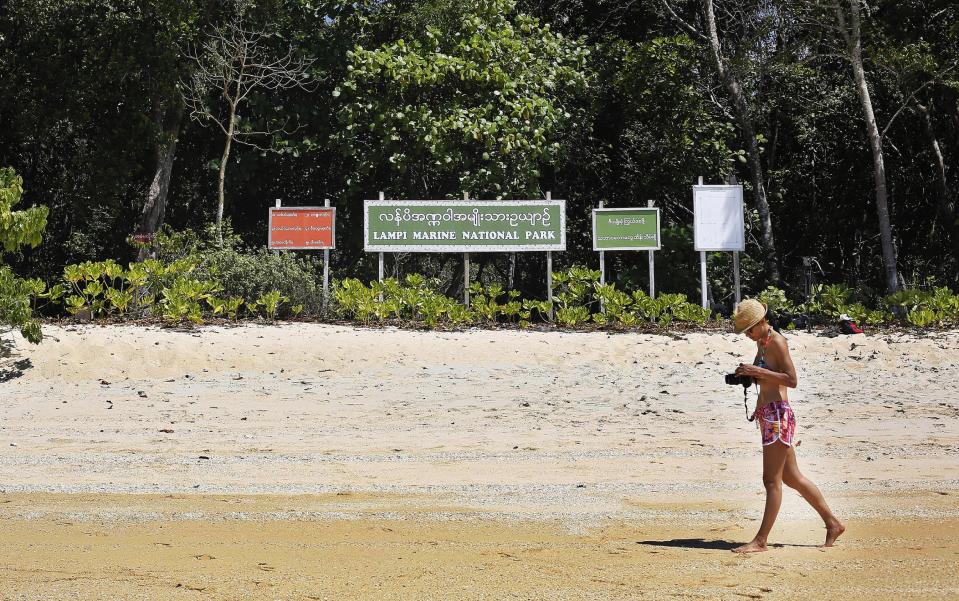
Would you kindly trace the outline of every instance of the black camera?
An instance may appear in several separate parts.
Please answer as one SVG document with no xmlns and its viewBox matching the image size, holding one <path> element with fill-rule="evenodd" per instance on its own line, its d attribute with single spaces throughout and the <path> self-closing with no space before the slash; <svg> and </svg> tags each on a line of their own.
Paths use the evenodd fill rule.
<svg viewBox="0 0 959 601">
<path fill-rule="evenodd" d="M 753 383 L 753 378 L 749 376 L 733 374 L 725 374 L 725 383 L 728 385 L 740 385 L 745 388 L 749 388 Z"/>
</svg>

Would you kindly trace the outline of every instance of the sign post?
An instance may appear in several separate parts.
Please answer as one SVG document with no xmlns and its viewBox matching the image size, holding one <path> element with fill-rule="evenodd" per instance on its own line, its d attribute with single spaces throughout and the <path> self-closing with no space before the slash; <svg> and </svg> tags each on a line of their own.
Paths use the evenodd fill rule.
<svg viewBox="0 0 959 601">
<path fill-rule="evenodd" d="M 700 251 L 700 264 L 701 286 L 701 305 L 704 309 L 709 307 L 708 298 L 708 287 L 707 270 L 706 255 L 705 251 Z"/>
<path fill-rule="evenodd" d="M 378 256 L 378 281 L 382 284 L 384 277 L 384 253 L 379 251 Z M 383 202 L 385 198 L 385 194 L 382 190 L 379 194 L 379 200 Z M 380 291 L 379 298 L 379 302 L 383 302 L 383 295 Z"/>
<path fill-rule="evenodd" d="M 653 252 L 661 248 L 660 233 L 660 210 L 652 207 L 652 201 L 648 201 L 649 207 L 645 208 L 632 207 L 626 208 L 602 208 L 594 209 L 592 217 L 593 223 L 593 249 L 600 252 L 601 262 L 601 282 L 605 284 L 605 250 L 628 251 L 645 250 L 649 251 L 650 271 L 650 296 L 654 293 L 653 282 Z"/>
<path fill-rule="evenodd" d="M 323 297 L 322 308 L 325 314 L 328 308 L 329 292 L 329 271 L 330 249 L 324 249 L 323 287 Z M 330 200 L 327 198 L 324 203 L 325 208 L 330 208 Z"/>
<path fill-rule="evenodd" d="M 655 299 L 655 289 L 654 266 L 654 250 L 650 249 L 648 252 L 649 287 L 649 297 Z M 654 200 L 649 199 L 647 203 L 648 208 L 653 208 L 654 204 Z M 657 244 L 661 246 L 661 241 Z M 657 236 L 659 235 L 657 231 Z"/>
<path fill-rule="evenodd" d="M 279 208 L 283 205 L 282 204 L 281 198 L 276 198 L 275 201 L 275 208 Z M 276 250 L 272 253 L 275 255 L 279 255 L 280 254 L 278 250 Z M 268 239 L 268 248 L 269 246 L 269 237 Z"/>
<path fill-rule="evenodd" d="M 282 207 L 282 199 L 275 199 L 275 206 L 269 209 L 268 228 L 268 248 L 277 252 L 281 249 L 292 250 L 323 250 L 324 254 L 322 307 L 325 312 L 328 304 L 329 288 L 329 265 L 330 249 L 335 249 L 335 208 L 330 207 L 330 200 L 326 199 L 323 207 Z"/>
<path fill-rule="evenodd" d="M 470 305 L 470 296 L 469 292 L 470 278 L 470 253 L 465 251 L 464 256 L 464 306 L 468 309 Z M 469 201 L 469 193 L 464 191 L 463 198 L 464 201 Z"/>
<path fill-rule="evenodd" d="M 733 251 L 733 267 L 734 271 L 733 275 L 734 279 L 734 296 L 736 305 L 738 305 L 741 299 L 740 272 L 740 262 L 739 251 Z"/>
<path fill-rule="evenodd" d="M 554 317 L 552 283 L 552 252 L 548 249 L 546 257 L 547 261 L 547 289 L 549 305 L 549 318 L 552 322 Z M 546 191 L 546 200 L 551 202 L 551 191 Z"/>
<path fill-rule="evenodd" d="M 599 250 L 600 274 L 600 284 L 605 286 L 606 282 L 605 255 L 605 250 Z M 600 312 L 605 313 L 604 301 L 600 297 Z M 598 203 L 598 209 L 603 210 L 605 202 L 601 199 Z"/>
<path fill-rule="evenodd" d="M 605 251 L 600 247 L 599 251 L 600 271 L 600 284 L 605 286 Z M 601 211 L 604 207 L 605 201 L 599 200 L 597 209 Z M 595 222 L 596 217 L 594 212 L 594 233 L 596 227 Z M 596 239 L 594 234 L 594 246 L 596 246 Z"/>
<path fill-rule="evenodd" d="M 486 201 L 478 200 L 411 200 L 401 201 L 384 199 L 364 201 L 364 250 L 377 253 L 392 252 L 439 252 L 464 254 L 464 273 L 465 299 L 468 304 L 469 274 L 469 254 L 477 252 L 503 252 L 532 251 L 547 252 L 547 276 L 548 298 L 552 302 L 552 251 L 566 250 L 566 200 L 552 200 L 550 192 L 545 200 Z M 382 280 L 382 258 L 379 274 Z"/>
<path fill-rule="evenodd" d="M 706 251 L 733 251 L 735 295 L 737 303 L 740 297 L 738 253 L 745 250 L 743 190 L 741 185 L 703 185 L 701 176 L 698 185 L 693 186 L 694 208 L 694 235 L 695 249 L 700 251 L 700 261 L 702 306 L 708 309 L 708 283 L 706 269 Z"/>
</svg>

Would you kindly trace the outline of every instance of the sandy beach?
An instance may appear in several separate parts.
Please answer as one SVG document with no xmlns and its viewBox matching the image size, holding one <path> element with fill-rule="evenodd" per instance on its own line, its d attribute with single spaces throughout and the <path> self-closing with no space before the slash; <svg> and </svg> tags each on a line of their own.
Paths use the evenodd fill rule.
<svg viewBox="0 0 959 601">
<path fill-rule="evenodd" d="M 722 375 L 753 356 L 750 341 L 728 333 L 666 335 L 503 331 L 425 332 L 310 324 L 179 329 L 125 326 L 47 326 L 44 344 L 31 347 L 16 336 L 0 361 L 0 599 L 797 599 L 959 599 L 959 332 L 826 337 L 813 334 L 787 333 L 800 381 L 790 398 L 798 416 L 799 462 L 849 528 L 835 549 L 819 549 L 824 535 L 819 517 L 789 489 L 767 553 L 742 558 L 728 551 L 754 534 L 762 513 L 761 454 L 757 429 L 745 420 L 741 388 L 724 386 Z"/>
</svg>

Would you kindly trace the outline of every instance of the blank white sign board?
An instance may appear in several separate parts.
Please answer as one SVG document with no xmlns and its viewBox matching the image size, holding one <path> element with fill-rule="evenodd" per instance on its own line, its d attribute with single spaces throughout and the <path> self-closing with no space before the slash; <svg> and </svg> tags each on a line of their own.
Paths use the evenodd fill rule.
<svg viewBox="0 0 959 601">
<path fill-rule="evenodd" d="M 702 186 L 693 186 L 694 206 L 694 246 L 697 251 L 745 251 L 743 192 L 742 185 L 704 185 Z"/>
</svg>

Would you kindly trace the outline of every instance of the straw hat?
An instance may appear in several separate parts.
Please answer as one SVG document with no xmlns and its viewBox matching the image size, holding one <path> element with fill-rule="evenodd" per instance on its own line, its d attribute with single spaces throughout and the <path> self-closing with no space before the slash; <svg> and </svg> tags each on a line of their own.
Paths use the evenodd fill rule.
<svg viewBox="0 0 959 601">
<path fill-rule="evenodd" d="M 767 308 L 765 304 L 753 299 L 748 299 L 741 302 L 736 308 L 734 315 L 734 324 L 736 333 L 740 333 L 752 327 L 758 323 L 766 316 Z"/>
</svg>

